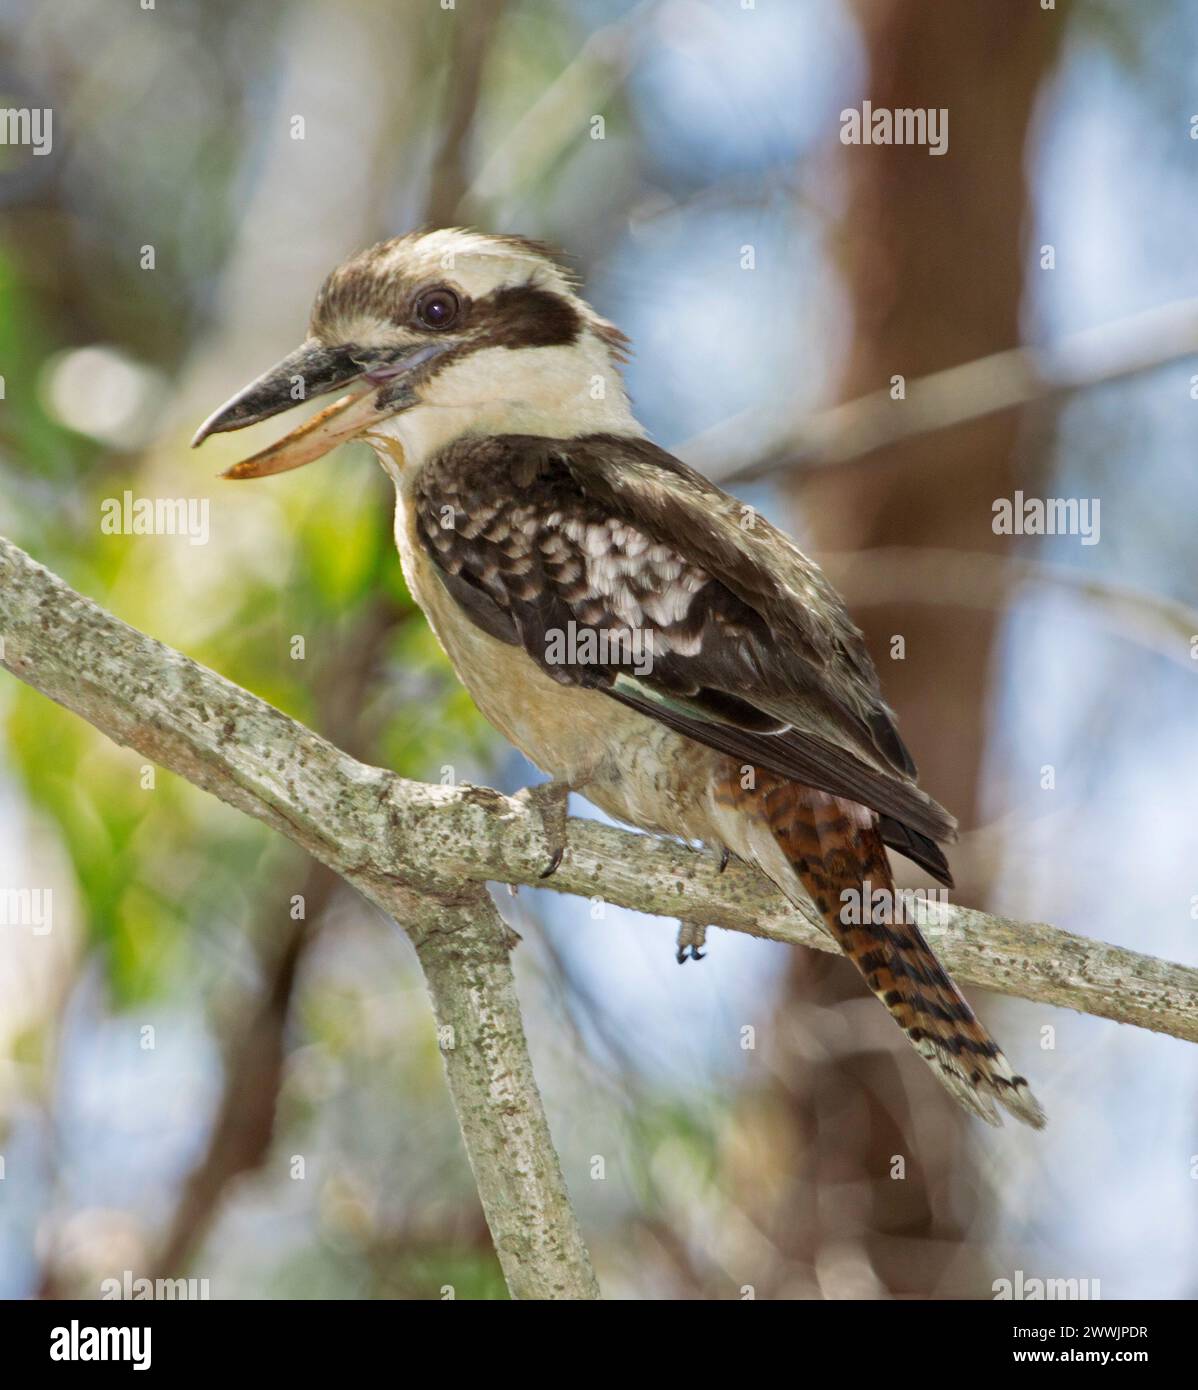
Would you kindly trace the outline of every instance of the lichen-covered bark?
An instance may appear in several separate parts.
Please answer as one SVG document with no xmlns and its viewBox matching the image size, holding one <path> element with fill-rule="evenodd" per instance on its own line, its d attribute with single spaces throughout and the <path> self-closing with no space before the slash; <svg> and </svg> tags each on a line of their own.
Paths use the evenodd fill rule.
<svg viewBox="0 0 1198 1390">
<path fill-rule="evenodd" d="M 600 1293 L 573 1213 L 532 1072 L 509 957 L 512 939 L 482 888 L 476 888 L 465 905 L 445 905 L 434 915 L 426 911 L 418 926 L 409 925 L 432 998 L 451 1094 L 494 1244 L 513 1297 L 547 1299 L 595 1299 Z"/>
<path fill-rule="evenodd" d="M 224 678 L 136 631 L 77 594 L 16 547 L 0 538 L 0 635 L 4 640 L 3 666 L 103 731 L 275 828 L 326 863 L 393 916 L 400 888 L 453 895 L 467 882 L 495 881 L 538 886 L 553 849 L 534 804 L 483 787 L 419 784 L 356 762 L 308 729 Z M 946 963 L 963 981 L 1198 1041 L 1198 970 L 1083 938 L 1043 924 L 1010 921 L 954 905 L 933 937 Z M 815 922 L 795 912 L 756 871 L 734 862 L 720 875 L 717 860 L 666 841 L 575 818 L 569 822 L 569 847 L 548 887 L 654 913 L 836 952 L 836 947 Z"/>
<path fill-rule="evenodd" d="M 289 836 L 352 883 L 407 930 L 418 949 L 437 1017 L 452 1096 L 476 1183 L 509 1290 L 515 1298 L 598 1298 L 599 1291 L 570 1202 L 528 1056 L 509 958 L 512 939 L 480 882 L 402 867 L 408 851 L 385 843 L 390 827 L 404 823 L 390 809 L 395 778 L 363 766 L 253 696 L 101 611 L 9 543 L 0 540 L 0 635 L 4 667 L 83 717 L 121 744 L 128 745 Z M 435 865 L 447 842 L 441 827 L 425 823 L 421 851 L 407 863 Z"/>
<path fill-rule="evenodd" d="M 565 857 L 551 880 L 540 879 L 554 849 L 534 803 L 481 787 L 428 785 L 363 765 L 247 691 L 115 619 L 0 537 L 0 636 L 4 641 L 3 667 L 86 719 L 116 742 L 128 745 L 275 828 L 321 859 L 391 915 L 407 910 L 412 892 L 460 894 L 463 883 L 493 881 L 542 887 L 832 952 L 838 949 L 815 922 L 798 913 L 752 868 L 733 862 L 722 875 L 716 859 L 668 841 L 573 818 Z M 942 925 L 929 930 L 941 956 L 961 981 L 1198 1041 L 1198 970 L 1077 936 L 1044 924 L 1012 921 L 952 905 Z"/>
<path fill-rule="evenodd" d="M 443 1052 L 465 1142 L 509 1288 L 518 1297 L 597 1297 L 597 1287 L 569 1201 L 529 1062 L 508 957 L 511 940 L 482 885 L 488 880 L 539 887 L 554 847 L 535 800 L 478 787 L 425 785 L 364 765 L 250 693 L 117 620 L 0 537 L 0 665 L 107 734 L 283 833 L 334 870 L 410 932 L 424 967 L 439 1025 L 450 1029 Z M 947 965 L 963 981 L 1198 1041 L 1198 970 L 1056 930 L 952 906 L 929 932 Z M 791 908 L 754 869 L 733 862 L 722 875 L 716 859 L 671 842 L 590 821 L 570 820 L 565 858 L 547 886 L 645 911 L 835 952 L 837 948 L 817 924 Z"/>
</svg>

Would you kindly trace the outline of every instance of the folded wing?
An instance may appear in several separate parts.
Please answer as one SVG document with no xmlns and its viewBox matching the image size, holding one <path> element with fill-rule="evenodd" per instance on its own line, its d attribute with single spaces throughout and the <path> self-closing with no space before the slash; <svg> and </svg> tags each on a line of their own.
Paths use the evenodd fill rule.
<svg viewBox="0 0 1198 1390">
<path fill-rule="evenodd" d="M 670 455 L 644 440 L 612 436 L 557 440 L 513 435 L 455 443 L 423 468 L 416 497 L 418 532 L 450 593 L 475 623 L 497 639 L 521 646 L 555 681 L 597 689 L 721 753 L 875 809 L 884 840 L 946 883 L 952 880 L 937 842 L 955 838 L 955 821 L 915 784 L 915 768 L 886 706 L 861 636 L 821 571 L 776 528 Z"/>
</svg>

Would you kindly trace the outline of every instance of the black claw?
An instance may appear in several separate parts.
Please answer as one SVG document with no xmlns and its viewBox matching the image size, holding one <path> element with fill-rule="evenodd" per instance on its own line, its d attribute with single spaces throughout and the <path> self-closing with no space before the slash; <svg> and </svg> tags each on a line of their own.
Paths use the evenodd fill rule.
<svg viewBox="0 0 1198 1390">
<path fill-rule="evenodd" d="M 690 949 L 690 959 L 696 961 L 700 961 L 704 959 L 706 953 L 702 952 L 696 947 L 692 946 Z"/>
<path fill-rule="evenodd" d="M 552 876 L 560 866 L 564 855 L 564 847 L 559 847 L 554 851 L 549 864 L 547 868 L 539 875 L 540 879 L 546 879 Z"/>
<path fill-rule="evenodd" d="M 677 950 L 676 955 L 676 960 L 679 965 L 685 964 L 688 957 L 688 948 L 684 946 L 680 946 Z"/>
<path fill-rule="evenodd" d="M 721 875 L 725 871 L 730 859 L 730 851 L 726 846 L 722 848 L 718 871 Z"/>
</svg>

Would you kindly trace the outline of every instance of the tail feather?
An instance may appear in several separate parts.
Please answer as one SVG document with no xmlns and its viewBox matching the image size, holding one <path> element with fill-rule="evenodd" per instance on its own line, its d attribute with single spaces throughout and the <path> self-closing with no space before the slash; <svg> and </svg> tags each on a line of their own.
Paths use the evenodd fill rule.
<svg viewBox="0 0 1198 1390">
<path fill-rule="evenodd" d="M 789 867 L 815 903 L 828 930 L 940 1080 L 965 1108 L 994 1126 L 1001 1123 L 996 1103 L 1029 1126 L 1042 1128 L 1046 1117 L 1022 1076 L 1017 1075 L 981 1023 L 895 895 L 886 851 L 875 813 L 855 803 L 814 790 L 758 769 L 755 788 L 744 789 L 738 780 L 731 790 L 743 809 L 764 818 Z M 863 900 L 881 889 L 894 912 L 845 911 L 848 905 L 864 906 Z"/>
</svg>

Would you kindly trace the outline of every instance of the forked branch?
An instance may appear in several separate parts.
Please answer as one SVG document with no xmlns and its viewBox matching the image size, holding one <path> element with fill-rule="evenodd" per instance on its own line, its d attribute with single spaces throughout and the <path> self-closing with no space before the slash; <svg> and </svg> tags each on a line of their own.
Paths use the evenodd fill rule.
<svg viewBox="0 0 1198 1390">
<path fill-rule="evenodd" d="M 434 1002 L 454 1103 L 499 1256 L 514 1296 L 595 1298 L 598 1289 L 569 1201 L 531 1069 L 509 964 L 511 939 L 482 886 L 488 881 L 539 886 L 553 847 L 536 802 L 480 787 L 427 785 L 360 763 L 254 695 L 111 616 L 8 542 L 0 538 L 0 665 L 109 736 L 270 826 L 316 856 L 407 930 L 416 945 Z M 929 931 L 946 963 L 960 979 L 1007 993 L 1198 1041 L 1198 970 L 1033 923 L 1017 922 L 951 906 Z M 798 913 L 753 869 L 734 862 L 722 875 L 714 858 L 664 840 L 577 818 L 568 824 L 568 849 L 549 886 L 622 906 L 831 951 L 838 949 L 815 922 Z"/>
</svg>

